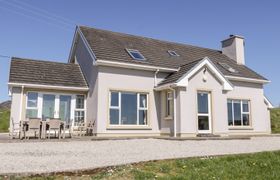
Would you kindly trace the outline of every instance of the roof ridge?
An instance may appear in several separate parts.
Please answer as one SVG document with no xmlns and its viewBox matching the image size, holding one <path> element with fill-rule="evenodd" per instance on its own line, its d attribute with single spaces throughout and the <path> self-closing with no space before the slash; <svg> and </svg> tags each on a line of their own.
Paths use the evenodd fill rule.
<svg viewBox="0 0 280 180">
<path fill-rule="evenodd" d="M 16 60 L 31 61 L 39 62 L 50 63 L 62 64 L 66 65 L 70 64 L 68 65 L 72 64 L 70 65 L 76 65 L 78 64 L 71 63 L 67 63 L 55 61 L 49 60 L 36 59 L 30 58 L 25 58 L 12 56 L 11 59 L 12 61 Z"/>
<path fill-rule="evenodd" d="M 188 44 L 177 42 L 170 41 L 166 40 L 158 39 L 150 37 L 149 37 L 138 35 L 128 34 L 130 33 L 117 32 L 109 30 L 96 28 L 82 25 L 78 25 L 78 27 L 83 27 L 89 29 L 93 29 L 99 31 L 105 31 L 107 32 L 116 34 L 125 36 L 129 36 L 137 38 L 147 39 L 161 42 L 173 44 L 180 45 L 188 47 L 198 48 L 208 50 L 217 52 L 221 52 L 221 50 L 208 48 L 194 45 Z"/>
</svg>

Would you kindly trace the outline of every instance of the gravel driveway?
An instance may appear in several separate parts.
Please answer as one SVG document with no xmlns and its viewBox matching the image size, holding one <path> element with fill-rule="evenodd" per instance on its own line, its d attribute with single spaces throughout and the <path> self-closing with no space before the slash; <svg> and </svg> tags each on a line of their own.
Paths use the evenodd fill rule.
<svg viewBox="0 0 280 180">
<path fill-rule="evenodd" d="M 16 173 L 41 173 L 77 170 L 124 164 L 142 161 L 165 159 L 197 156 L 218 155 L 255 152 L 276 150 L 280 150 L 280 137 L 254 137 L 250 140 L 211 140 L 199 141 L 191 140 L 181 141 L 154 139 L 142 139 L 120 140 L 92 141 L 49 142 L 30 142 L 8 143 L 0 143 L 0 174 Z"/>
</svg>

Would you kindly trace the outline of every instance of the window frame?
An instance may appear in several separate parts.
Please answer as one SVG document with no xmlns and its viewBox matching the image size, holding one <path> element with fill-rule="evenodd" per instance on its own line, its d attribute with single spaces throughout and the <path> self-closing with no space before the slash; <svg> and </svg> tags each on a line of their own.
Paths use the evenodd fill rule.
<svg viewBox="0 0 280 180">
<path fill-rule="evenodd" d="M 33 117 L 36 118 L 38 118 L 39 114 L 39 93 L 37 92 L 32 91 L 28 91 L 26 97 L 26 101 L 25 116 L 26 118 L 30 118 L 28 117 L 27 116 L 27 111 L 30 110 L 36 110 L 37 112 L 37 117 Z M 37 98 L 36 107 L 29 107 L 28 104 L 28 94 L 30 93 L 36 93 L 37 94 Z"/>
<path fill-rule="evenodd" d="M 128 53 L 134 60 L 145 61 L 146 59 L 144 56 L 139 50 L 135 49 L 127 49 L 126 47 L 126 50 Z M 143 58 L 138 58 L 133 55 L 132 53 L 138 53 L 140 57 L 141 56 Z"/>
<path fill-rule="evenodd" d="M 171 50 L 166 51 L 168 52 L 170 56 L 177 57 L 181 56 L 176 52 L 177 51 Z"/>
<path fill-rule="evenodd" d="M 232 125 L 229 125 L 229 121 L 228 116 L 229 118 L 228 110 L 227 113 L 227 123 L 229 128 L 234 127 L 232 128 L 237 127 L 237 128 L 240 127 L 252 127 L 251 114 L 251 101 L 247 99 L 229 99 L 231 98 L 227 99 L 227 109 L 228 107 L 229 100 L 231 104 Z M 241 125 L 235 125 L 235 121 L 234 117 L 235 119 L 234 110 L 234 103 L 236 103 L 239 102 L 240 104 L 240 109 L 241 121 Z M 249 117 L 248 119 L 249 123 L 248 125 L 244 125 L 243 115 L 248 115 Z M 242 102 L 247 102 L 248 106 L 248 112 L 244 111 L 243 105 L 244 103 Z"/>
<path fill-rule="evenodd" d="M 86 99 L 85 95 L 81 94 L 75 94 L 74 97 L 75 95 L 75 99 L 74 114 L 73 120 L 74 122 L 73 121 L 75 127 L 76 126 L 81 122 L 77 121 L 79 122 L 76 122 L 76 117 L 79 118 L 83 116 L 76 116 L 76 112 L 83 112 L 84 116 L 83 123 L 85 123 L 86 117 Z M 79 96 L 83 96 L 84 97 L 83 104 L 84 102 L 83 108 L 77 108 L 77 97 Z"/>
<path fill-rule="evenodd" d="M 166 115 L 164 115 L 168 118 L 171 118 L 173 116 L 173 112 L 171 108 L 173 107 L 171 106 L 169 106 L 173 103 L 173 95 L 172 91 L 167 91 L 166 94 Z M 171 104 L 169 104 L 170 102 Z M 174 108 L 174 105 L 173 106 Z"/>
<path fill-rule="evenodd" d="M 110 90 L 109 93 L 109 97 L 108 116 L 108 128 L 113 127 L 135 127 L 149 127 L 149 93 L 147 92 L 126 91 L 120 90 L 121 91 L 115 90 Z M 122 107 L 121 103 L 122 93 L 135 93 L 137 96 L 137 113 L 136 118 L 137 116 L 136 124 L 122 124 L 121 121 L 121 113 Z M 113 109 L 118 110 L 118 124 L 111 124 L 110 117 L 110 110 Z M 140 111 L 146 111 L 146 124 L 139 124 L 139 115 Z M 118 93 L 118 106 L 112 106 L 111 103 L 111 94 L 113 93 Z M 146 95 L 146 107 L 140 107 L 140 95 Z"/>
</svg>

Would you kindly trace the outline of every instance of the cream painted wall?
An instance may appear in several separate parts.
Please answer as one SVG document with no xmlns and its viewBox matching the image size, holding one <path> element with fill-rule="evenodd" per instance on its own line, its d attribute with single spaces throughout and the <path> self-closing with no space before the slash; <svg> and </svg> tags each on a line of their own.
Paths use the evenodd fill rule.
<svg viewBox="0 0 280 180">
<path fill-rule="evenodd" d="M 123 133 L 136 134 L 146 134 L 157 135 L 159 134 L 160 118 L 160 111 L 161 113 L 160 104 L 161 102 L 160 97 L 160 93 L 154 91 L 154 78 L 155 72 L 149 71 L 145 71 L 129 69 L 121 68 L 108 67 L 102 66 L 104 67 L 99 67 L 98 82 L 98 119 L 97 133 L 100 134 L 104 133 L 115 134 Z M 149 92 L 149 102 L 148 120 L 151 128 L 145 129 L 109 129 L 109 90 L 118 90 L 138 92 Z M 163 73 L 158 73 L 158 82 L 162 80 L 167 74 Z"/>
<path fill-rule="evenodd" d="M 194 135 L 198 133 L 197 128 L 197 90 L 203 90 L 211 92 L 212 106 L 212 132 L 215 134 L 220 134 L 222 135 L 234 133 L 238 134 L 249 133 L 255 134 L 266 133 L 270 133 L 270 125 L 269 112 L 264 102 L 263 93 L 263 89 L 261 85 L 244 83 L 232 82 L 234 86 L 234 91 L 225 92 L 222 90 L 222 86 L 220 82 L 214 77 L 212 73 L 208 71 L 206 72 L 207 80 L 205 83 L 203 80 L 203 73 L 201 69 L 199 72 L 190 79 L 188 86 L 186 90 L 180 90 L 178 94 L 180 101 L 181 109 L 177 108 L 177 112 L 180 116 L 179 118 L 181 123 L 178 127 L 178 131 L 184 135 Z M 250 99 L 251 111 L 252 129 L 247 129 L 229 130 L 227 123 L 227 98 Z"/>
<path fill-rule="evenodd" d="M 19 123 L 20 121 L 20 107 L 21 97 L 21 93 L 22 89 L 18 87 L 13 87 L 11 91 L 12 92 L 11 97 L 11 102 L 12 100 L 11 106 L 11 110 L 10 119 L 13 119 L 15 123 Z M 12 124 L 12 121 L 10 121 L 10 129 L 9 129 L 11 133 Z M 17 126 L 14 128 L 18 128 L 18 124 Z"/>
</svg>

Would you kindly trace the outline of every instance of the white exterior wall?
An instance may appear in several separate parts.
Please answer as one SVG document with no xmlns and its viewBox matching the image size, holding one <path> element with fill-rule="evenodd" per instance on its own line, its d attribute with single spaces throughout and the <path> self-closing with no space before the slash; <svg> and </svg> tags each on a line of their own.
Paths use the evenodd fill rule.
<svg viewBox="0 0 280 180">
<path fill-rule="evenodd" d="M 145 71 L 129 69 L 121 68 L 108 67 L 102 66 L 104 67 L 99 67 L 98 80 L 98 117 L 97 136 L 108 136 L 112 135 L 116 136 L 127 135 L 159 135 L 160 117 L 160 111 L 161 113 L 160 104 L 161 102 L 160 97 L 160 93 L 154 91 L 154 78 L 155 72 L 151 71 Z M 109 94 L 110 90 L 128 91 L 135 92 L 145 92 L 149 93 L 148 100 L 148 108 L 149 106 L 148 115 L 148 120 L 149 128 L 145 129 L 138 129 L 137 126 L 130 128 L 125 129 L 124 125 L 122 129 L 115 129 L 109 128 Z M 162 80 L 167 74 L 157 73 L 158 82 Z"/>
<path fill-rule="evenodd" d="M 204 72 L 200 71 L 190 79 L 187 89 L 180 89 L 179 93 L 180 105 L 177 110 L 177 114 L 179 114 L 178 120 L 180 123 L 177 130 L 183 136 L 194 136 L 198 134 L 197 119 L 197 91 L 200 90 L 209 91 L 211 92 L 212 124 L 212 133 L 221 135 L 236 134 L 265 134 L 270 133 L 270 125 L 269 112 L 264 102 L 263 89 L 261 85 L 245 83 L 232 82 L 234 86 L 234 90 L 232 91 L 226 92 L 222 90 L 222 86 L 218 80 L 208 71 L 206 72 L 207 80 L 206 82 L 203 82 L 203 73 Z M 249 99 L 250 101 L 251 110 L 250 115 L 252 128 L 241 128 L 233 130 L 228 127 L 227 108 L 227 99 Z"/>
<path fill-rule="evenodd" d="M 12 120 L 11 122 L 12 118 L 17 125 L 18 126 L 14 128 L 18 128 L 20 120 L 21 119 L 20 116 L 21 112 L 20 114 L 21 109 L 20 108 L 21 100 L 21 96 L 22 88 L 13 87 L 11 90 L 11 103 L 12 101 L 11 106 L 10 122 L 10 126 L 9 130 L 11 133 L 12 127 Z"/>
</svg>

